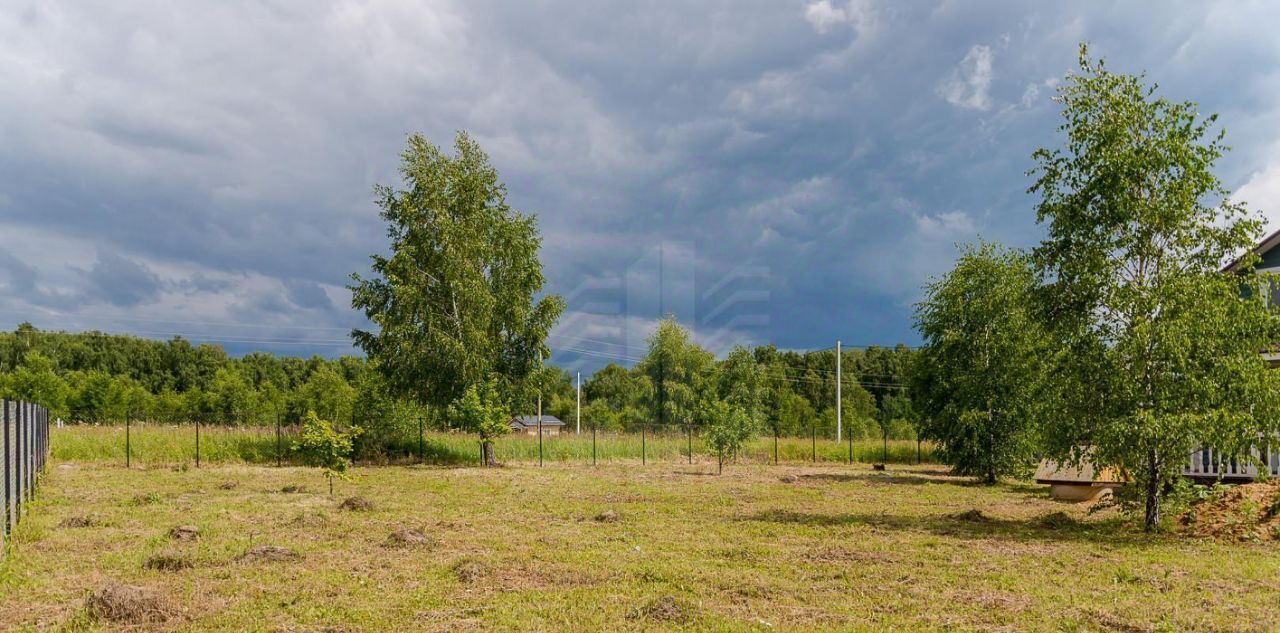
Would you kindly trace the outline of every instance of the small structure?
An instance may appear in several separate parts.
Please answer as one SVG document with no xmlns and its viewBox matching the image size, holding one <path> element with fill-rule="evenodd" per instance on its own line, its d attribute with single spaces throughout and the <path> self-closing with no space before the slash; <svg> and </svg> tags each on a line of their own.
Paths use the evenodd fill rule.
<svg viewBox="0 0 1280 633">
<path fill-rule="evenodd" d="M 1080 502 L 1095 501 L 1111 493 L 1114 488 L 1124 485 L 1128 481 L 1120 471 L 1108 468 L 1096 473 L 1093 464 L 1085 461 L 1079 466 L 1071 466 L 1048 460 L 1041 460 L 1034 477 L 1037 483 L 1050 485 L 1050 495 L 1055 499 Z"/>
<path fill-rule="evenodd" d="M 508 424 L 513 433 L 538 436 L 539 420 L 537 415 L 521 415 L 512 417 Z M 564 423 L 554 416 L 543 414 L 541 418 L 542 435 L 559 435 Z"/>
</svg>

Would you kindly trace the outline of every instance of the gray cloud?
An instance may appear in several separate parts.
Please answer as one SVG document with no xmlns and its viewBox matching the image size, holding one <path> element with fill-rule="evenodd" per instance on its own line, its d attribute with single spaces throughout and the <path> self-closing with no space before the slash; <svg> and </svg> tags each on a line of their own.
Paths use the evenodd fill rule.
<svg viewBox="0 0 1280 633">
<path fill-rule="evenodd" d="M 1280 13 L 1269 5 L 1179 2 L 1155 14 L 1143 7 L 1032 6 L 1012 1 L 926 4 L 836 0 L 673 3 L 368 3 L 243 2 L 195 7 L 138 1 L 68 7 L 32 2 L 0 17 L 0 227 L 24 234 L 22 267 L 0 259 L 0 281 L 35 292 L 32 302 L 8 300 L 0 308 L 56 307 L 67 324 L 159 313 L 175 331 L 185 323 L 214 320 L 245 326 L 204 332 L 224 338 L 314 339 L 321 353 L 344 351 L 331 340 L 360 319 L 328 295 L 386 245 L 370 192 L 374 183 L 393 183 L 404 134 L 417 130 L 446 146 L 455 130 L 468 129 L 492 155 L 518 208 L 539 214 L 550 291 L 564 293 L 594 339 L 652 323 L 672 287 L 695 300 L 681 317 L 697 327 L 795 348 L 825 347 L 835 340 L 889 343 L 913 340 L 909 315 L 921 281 L 948 268 L 956 243 L 981 235 L 1021 246 L 1039 239 L 1024 176 L 1033 147 L 1057 144 L 1053 83 L 1071 69 L 1082 38 L 1119 70 L 1147 70 L 1167 94 L 1221 113 L 1236 151 L 1223 161 L 1221 175 L 1256 207 L 1279 210 L 1280 53 L 1266 28 Z M 662 285 L 648 263 L 659 244 L 687 244 L 686 276 Z M 114 313 L 76 305 L 88 286 Z M 725 309 L 726 300 L 763 292 L 769 299 Z M 764 269 L 768 273 L 724 283 L 742 269 Z M 119 253 L 87 262 L 85 252 Z"/>
</svg>

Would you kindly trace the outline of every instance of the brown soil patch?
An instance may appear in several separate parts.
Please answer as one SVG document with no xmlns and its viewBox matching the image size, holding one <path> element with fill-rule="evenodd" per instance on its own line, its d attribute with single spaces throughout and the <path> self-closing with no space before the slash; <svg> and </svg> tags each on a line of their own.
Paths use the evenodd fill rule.
<svg viewBox="0 0 1280 633">
<path fill-rule="evenodd" d="M 433 545 L 432 540 L 420 531 L 415 529 L 402 529 L 390 534 L 384 544 L 386 547 L 393 548 L 423 547 Z"/>
<path fill-rule="evenodd" d="M 1041 528 L 1053 530 L 1071 527 L 1077 524 L 1076 520 L 1066 513 L 1061 511 L 1058 511 L 1041 516 L 1034 520 L 1034 525 Z"/>
<path fill-rule="evenodd" d="M 91 592 L 86 601 L 86 610 L 91 617 L 126 624 L 142 624 L 166 621 L 172 615 L 173 609 L 167 599 L 158 591 L 150 588 L 113 583 L 109 583 Z"/>
<path fill-rule="evenodd" d="M 178 552 L 158 552 L 148 557 L 144 562 L 143 567 L 147 569 L 162 571 L 177 571 L 192 568 L 193 564 L 189 557 L 182 553 Z"/>
<path fill-rule="evenodd" d="M 1229 540 L 1260 540 L 1265 541 L 1280 540 L 1280 480 L 1262 482 L 1234 486 L 1222 493 L 1195 504 L 1183 519 L 1188 531 L 1194 535 Z"/>
<path fill-rule="evenodd" d="M 605 510 L 599 513 L 594 517 L 594 521 L 602 523 L 613 523 L 618 521 L 620 517 L 617 511 L 611 510 Z"/>
<path fill-rule="evenodd" d="M 359 496 L 346 498 L 339 506 L 339 509 L 350 511 L 370 511 L 374 509 L 374 504 L 369 500 Z"/>
<path fill-rule="evenodd" d="M 271 545 L 259 545 L 250 548 L 237 558 L 242 562 L 277 562 L 294 560 L 300 558 L 299 554 L 291 549 L 279 546 Z"/>
<path fill-rule="evenodd" d="M 218 486 L 219 489 L 224 490 L 231 490 L 237 488 L 238 485 L 237 482 L 231 481 L 226 481 Z"/>
<path fill-rule="evenodd" d="M 286 494 L 301 493 L 307 492 L 305 486 L 296 484 L 290 484 L 282 487 L 281 492 Z"/>
<path fill-rule="evenodd" d="M 200 535 L 198 526 L 192 525 L 181 525 L 170 528 L 169 536 L 172 540 L 179 541 L 192 541 L 198 539 Z"/>
<path fill-rule="evenodd" d="M 59 528 L 80 528 L 95 527 L 100 525 L 100 521 L 92 516 L 73 516 L 62 520 L 58 525 Z"/>
<path fill-rule="evenodd" d="M 791 474 L 781 476 L 779 480 L 783 483 L 795 483 L 800 480 L 796 476 Z"/>
</svg>

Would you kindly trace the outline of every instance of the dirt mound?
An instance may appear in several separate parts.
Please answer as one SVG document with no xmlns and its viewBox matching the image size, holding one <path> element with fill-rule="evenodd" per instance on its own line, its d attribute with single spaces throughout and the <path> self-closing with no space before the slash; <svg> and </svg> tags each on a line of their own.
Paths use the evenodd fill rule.
<svg viewBox="0 0 1280 633">
<path fill-rule="evenodd" d="M 390 534 L 384 545 L 390 548 L 403 548 L 428 546 L 432 544 L 431 539 L 418 530 L 414 529 L 403 529 Z"/>
<path fill-rule="evenodd" d="M 99 520 L 91 516 L 73 516 L 65 519 L 58 524 L 58 528 L 80 528 L 95 527 L 101 524 Z"/>
<path fill-rule="evenodd" d="M 370 511 L 374 509 L 374 504 L 369 500 L 359 496 L 354 496 L 346 499 L 339 505 L 339 509 L 351 511 Z"/>
<path fill-rule="evenodd" d="M 237 482 L 233 481 L 226 481 L 218 486 L 219 489 L 224 490 L 232 490 L 238 487 Z"/>
<path fill-rule="evenodd" d="M 1271 480 L 1266 482 L 1238 485 L 1196 503 L 1182 519 L 1190 534 L 1228 540 L 1260 540 L 1265 541 L 1280 540 L 1280 480 Z"/>
<path fill-rule="evenodd" d="M 459 581 L 466 583 L 472 583 L 482 578 L 488 574 L 489 570 L 487 565 L 481 561 L 473 559 L 461 559 L 452 564 L 452 572 Z"/>
<path fill-rule="evenodd" d="M 161 498 L 156 492 L 149 492 L 145 493 L 138 493 L 131 499 L 131 503 L 136 506 L 143 506 L 155 504 L 161 502 Z"/>
<path fill-rule="evenodd" d="M 609 509 L 601 512 L 594 517 L 594 521 L 602 523 L 613 523 L 618 521 L 620 517 L 616 511 Z"/>
<path fill-rule="evenodd" d="M 288 561 L 300 558 L 299 554 L 291 549 L 279 546 L 271 545 L 259 545 L 250 548 L 236 559 L 243 562 L 271 562 Z"/>
<path fill-rule="evenodd" d="M 143 587 L 111 583 L 92 591 L 86 601 L 86 610 L 91 617 L 126 624 L 142 624 L 166 621 L 173 613 L 173 608 L 163 594 L 153 589 Z"/>
<path fill-rule="evenodd" d="M 974 509 L 949 515 L 949 518 L 960 521 L 975 523 L 987 523 L 993 520 L 978 509 Z"/>
<path fill-rule="evenodd" d="M 286 494 L 301 493 L 307 492 L 305 486 L 296 484 L 290 484 L 282 487 L 281 492 Z"/>
<path fill-rule="evenodd" d="M 199 528 L 194 525 L 181 525 L 171 528 L 168 534 L 171 539 L 177 541 L 192 541 L 198 539 L 200 535 Z"/>
<path fill-rule="evenodd" d="M 783 483 L 795 483 L 800 480 L 794 475 L 788 474 L 782 476 L 779 480 Z"/>
<path fill-rule="evenodd" d="M 666 595 L 655 599 L 631 613 L 632 619 L 645 619 L 662 622 L 685 622 L 688 618 L 686 611 L 673 596 Z"/>
<path fill-rule="evenodd" d="M 164 571 L 177 571 L 192 568 L 193 564 L 188 556 L 180 552 L 157 552 L 146 559 L 143 564 L 144 568 L 153 570 Z"/>
</svg>

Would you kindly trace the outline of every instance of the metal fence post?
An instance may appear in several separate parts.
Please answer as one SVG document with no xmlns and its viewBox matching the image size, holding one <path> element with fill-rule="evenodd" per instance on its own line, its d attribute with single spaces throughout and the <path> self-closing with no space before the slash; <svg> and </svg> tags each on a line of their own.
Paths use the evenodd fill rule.
<svg viewBox="0 0 1280 633">
<path fill-rule="evenodd" d="M 424 423 L 422 417 L 419 417 L 418 422 L 419 422 L 418 447 L 418 455 L 420 463 L 425 462 L 424 437 Z"/>
<path fill-rule="evenodd" d="M 816 425 L 811 424 L 812 444 L 812 461 L 816 463 Z"/>
<path fill-rule="evenodd" d="M 853 460 L 853 441 L 852 432 L 848 432 L 848 464 L 852 466 Z"/>
<path fill-rule="evenodd" d="M 594 421 L 592 424 L 592 464 L 594 467 L 597 463 L 597 425 Z"/>
<path fill-rule="evenodd" d="M 126 415 L 125 425 L 126 427 L 126 469 L 131 469 L 131 426 L 130 422 L 132 415 Z"/>
<path fill-rule="evenodd" d="M 543 438 L 542 419 L 539 415 L 538 422 L 538 441 L 539 463 L 540 467 L 544 465 L 543 450 Z"/>
<path fill-rule="evenodd" d="M 198 417 L 195 420 L 195 467 L 199 469 L 200 463 L 200 421 Z"/>
<path fill-rule="evenodd" d="M 641 427 L 642 451 L 642 465 L 645 465 L 647 463 L 646 450 L 646 444 L 645 425 L 642 424 Z"/>
<path fill-rule="evenodd" d="M 3 457 L 4 465 L 3 472 L 4 476 L 3 481 L 4 516 L 3 523 L 3 528 L 0 533 L 7 534 L 11 527 L 11 505 L 12 457 L 11 459 L 9 401 L 6 399 L 0 399 L 0 404 L 3 408 L 0 418 L 4 421 L 1 427 L 4 433 L 3 440 L 4 453 Z"/>
<path fill-rule="evenodd" d="M 776 466 L 779 462 L 779 429 L 774 425 L 773 431 L 774 457 L 774 462 Z"/>
<path fill-rule="evenodd" d="M 687 425 L 688 444 L 688 463 L 692 464 L 692 424 Z"/>
<path fill-rule="evenodd" d="M 277 412 L 276 419 L 276 445 L 277 467 L 282 467 L 282 424 L 281 415 Z"/>
</svg>

